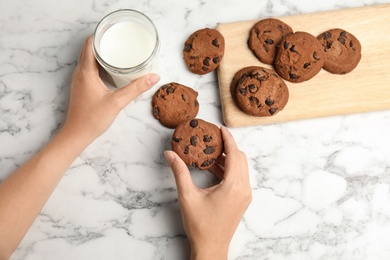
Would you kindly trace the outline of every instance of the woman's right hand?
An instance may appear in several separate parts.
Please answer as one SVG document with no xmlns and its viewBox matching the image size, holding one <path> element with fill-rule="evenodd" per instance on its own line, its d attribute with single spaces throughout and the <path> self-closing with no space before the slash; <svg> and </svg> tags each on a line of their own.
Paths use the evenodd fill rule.
<svg viewBox="0 0 390 260">
<path fill-rule="evenodd" d="M 187 166 L 175 152 L 171 151 L 166 151 L 165 156 L 170 165 L 175 177 L 178 193 L 178 197 L 181 209 L 184 227 L 192 247 L 191 259 L 227 259 L 227 255 L 230 242 L 252 198 L 247 162 L 245 154 L 239 150 L 230 132 L 224 126 L 221 129 L 224 142 L 225 154 L 220 159 L 217 164 L 213 165 L 211 171 L 222 178 L 221 182 L 214 186 L 205 189 L 201 189 L 195 186 L 192 180 Z"/>
</svg>

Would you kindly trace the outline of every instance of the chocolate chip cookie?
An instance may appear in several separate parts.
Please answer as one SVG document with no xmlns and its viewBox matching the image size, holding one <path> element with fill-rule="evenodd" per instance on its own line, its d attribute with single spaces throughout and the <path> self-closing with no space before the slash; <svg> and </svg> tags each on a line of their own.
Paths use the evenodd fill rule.
<svg viewBox="0 0 390 260">
<path fill-rule="evenodd" d="M 276 45 L 280 42 L 282 38 L 294 32 L 291 27 L 278 19 L 270 18 L 269 19 L 265 19 L 258 22 L 252 27 L 250 31 L 250 35 L 248 41 L 248 46 L 249 48 L 261 62 L 268 64 L 273 64 L 275 59 L 276 51 Z"/>
<path fill-rule="evenodd" d="M 160 87 L 155 93 L 152 99 L 152 108 L 153 116 L 160 121 L 161 124 L 165 126 L 170 128 L 174 128 L 180 123 L 186 120 L 190 119 L 195 118 L 199 110 L 199 104 L 197 99 L 198 93 L 191 88 L 174 82 L 171 82 Z"/>
<path fill-rule="evenodd" d="M 345 74 L 351 72 L 358 64 L 361 58 L 361 47 L 360 43 L 356 37 L 350 33 L 342 29 L 336 28 L 322 33 L 317 38 L 322 45 L 325 53 L 325 59 L 323 68 L 328 71 L 334 74 Z"/>
<path fill-rule="evenodd" d="M 210 72 L 216 69 L 219 64 L 223 58 L 224 55 L 225 43 L 223 35 L 221 33 L 214 29 L 205 28 L 194 32 L 185 42 L 183 52 L 184 60 L 187 66 L 190 71 L 196 74 L 202 75 Z"/>
<path fill-rule="evenodd" d="M 324 51 L 322 46 L 318 39 L 310 34 L 305 32 L 297 32 L 284 37 L 277 47 L 277 52 L 274 65 L 275 65 L 275 69 L 280 76 L 285 79 L 292 82 L 302 82 L 310 79 L 319 73 L 324 63 Z"/>
<path fill-rule="evenodd" d="M 287 104 L 289 97 L 289 92 L 286 84 L 273 70 L 260 67 L 251 66 L 240 70 L 235 75 L 232 82 L 232 88 L 235 88 L 235 94 L 238 106 L 247 114 L 255 116 L 273 116 L 282 110 Z"/>
<path fill-rule="evenodd" d="M 206 170 L 214 164 L 223 153 L 223 141 L 220 129 L 215 125 L 200 119 L 195 118 L 195 119 L 185 121 L 178 125 L 173 134 L 171 142 L 172 150 L 176 152 L 183 160 L 187 165 L 199 168 L 201 170 Z"/>
</svg>

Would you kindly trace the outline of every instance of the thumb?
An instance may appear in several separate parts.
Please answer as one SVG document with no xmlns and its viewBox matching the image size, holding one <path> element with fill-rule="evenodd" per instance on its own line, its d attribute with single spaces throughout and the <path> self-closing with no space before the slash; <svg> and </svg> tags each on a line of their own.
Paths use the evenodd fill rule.
<svg viewBox="0 0 390 260">
<path fill-rule="evenodd" d="M 156 74 L 149 74 L 133 81 L 128 85 L 122 88 L 118 89 L 114 92 L 115 99 L 119 102 L 119 107 L 123 108 L 127 105 L 133 100 L 141 94 L 145 92 L 154 86 L 160 79 L 160 77 Z"/>
<path fill-rule="evenodd" d="M 194 187 L 194 185 L 191 178 L 190 173 L 187 166 L 183 161 L 175 152 L 171 151 L 166 151 L 165 150 L 164 155 L 170 166 L 174 175 L 179 195 L 180 197 L 183 193 L 184 192 L 189 190 L 189 189 Z"/>
</svg>

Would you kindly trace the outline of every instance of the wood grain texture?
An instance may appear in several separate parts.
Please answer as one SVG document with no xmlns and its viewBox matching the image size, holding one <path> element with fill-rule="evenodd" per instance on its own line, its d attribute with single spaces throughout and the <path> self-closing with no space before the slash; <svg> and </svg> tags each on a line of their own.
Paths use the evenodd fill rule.
<svg viewBox="0 0 390 260">
<path fill-rule="evenodd" d="M 289 89 L 290 99 L 284 110 L 271 117 L 253 117 L 242 112 L 234 102 L 230 93 L 230 84 L 235 73 L 240 69 L 247 66 L 260 66 L 271 68 L 271 66 L 260 62 L 247 47 L 247 41 L 250 29 L 258 20 L 245 21 L 218 25 L 216 29 L 225 36 L 225 56 L 218 68 L 219 87 L 224 121 L 227 126 L 235 127 L 277 123 L 312 118 L 364 112 L 390 109 L 390 4 L 365 7 L 283 17 L 276 17 L 292 27 L 294 31 L 306 31 L 317 37 L 321 32 L 334 28 L 341 28 L 355 35 L 361 43 L 362 49 L 362 57 L 358 66 L 351 73 L 344 75 L 336 75 L 323 70 L 313 78 L 303 83 L 293 83 L 286 81 Z"/>
</svg>

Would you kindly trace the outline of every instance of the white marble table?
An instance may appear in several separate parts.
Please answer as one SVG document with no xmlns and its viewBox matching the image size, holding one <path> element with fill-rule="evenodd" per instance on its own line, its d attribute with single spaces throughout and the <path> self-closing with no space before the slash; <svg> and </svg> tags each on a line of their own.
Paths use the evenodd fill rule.
<svg viewBox="0 0 390 260">
<path fill-rule="evenodd" d="M 249 161 L 253 200 L 234 237 L 230 248 L 229 259 L 390 259 L 390 111 L 309 120 L 273 125 L 230 129 L 239 145 L 247 155 Z M 188 72 L 182 61 L 181 50 L 184 40 L 195 30 L 206 27 L 214 27 L 219 23 L 354 7 L 389 2 L 389 0 L 265 1 L 252 0 L 244 1 L 221 0 L 213 1 L 125 1 L 121 0 L 15 1 L 0 0 L 0 179 L 3 179 L 36 153 L 57 132 L 65 118 L 68 104 L 70 78 L 84 39 L 93 32 L 97 22 L 108 12 L 122 8 L 131 8 L 144 12 L 154 20 L 161 35 L 161 83 L 175 81 L 194 87 L 199 93 L 200 106 L 199 117 L 219 125 L 222 121 L 217 79 L 215 74 L 197 76 Z M 125 109 L 108 131 L 83 152 L 68 171 L 11 259 L 188 259 L 190 248 L 183 229 L 174 180 L 162 152 L 169 148 L 172 130 L 162 127 L 151 115 L 151 96 L 160 84 L 151 91 L 143 95 Z M 204 187 L 216 181 L 210 173 L 192 170 L 192 175 L 198 185 Z"/>
</svg>

